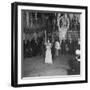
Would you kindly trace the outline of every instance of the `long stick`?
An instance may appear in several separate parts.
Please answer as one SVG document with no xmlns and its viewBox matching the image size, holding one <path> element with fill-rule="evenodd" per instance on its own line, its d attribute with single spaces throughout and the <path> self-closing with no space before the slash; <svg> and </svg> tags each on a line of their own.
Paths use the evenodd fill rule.
<svg viewBox="0 0 90 90">
<path fill-rule="evenodd" d="M 47 40 L 46 31 L 45 29 L 45 31 L 45 44 Z"/>
</svg>

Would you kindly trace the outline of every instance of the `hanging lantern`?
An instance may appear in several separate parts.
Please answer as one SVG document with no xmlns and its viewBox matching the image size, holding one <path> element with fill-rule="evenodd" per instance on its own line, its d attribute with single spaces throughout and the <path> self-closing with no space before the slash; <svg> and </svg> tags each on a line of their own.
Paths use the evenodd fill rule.
<svg viewBox="0 0 90 90">
<path fill-rule="evenodd" d="M 26 24 L 28 28 L 29 26 L 29 12 L 27 10 L 26 15 Z"/>
</svg>

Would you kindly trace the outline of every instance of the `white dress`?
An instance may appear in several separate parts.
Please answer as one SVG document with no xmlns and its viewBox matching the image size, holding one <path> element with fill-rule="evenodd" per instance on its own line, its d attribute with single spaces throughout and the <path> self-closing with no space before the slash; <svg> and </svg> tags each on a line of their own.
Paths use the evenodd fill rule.
<svg viewBox="0 0 90 90">
<path fill-rule="evenodd" d="M 53 63 L 52 60 L 51 47 L 51 43 L 47 43 L 49 44 L 46 44 L 46 48 L 45 59 L 45 63 L 52 64 Z"/>
</svg>

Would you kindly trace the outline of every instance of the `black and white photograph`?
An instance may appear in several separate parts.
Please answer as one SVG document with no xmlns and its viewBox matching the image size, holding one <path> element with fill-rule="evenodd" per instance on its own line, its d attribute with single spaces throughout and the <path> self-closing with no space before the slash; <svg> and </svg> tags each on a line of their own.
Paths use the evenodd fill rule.
<svg viewBox="0 0 90 90">
<path fill-rule="evenodd" d="M 22 40 L 22 77 L 39 77 L 44 76 L 63 75 L 80 75 L 80 38 L 80 13 L 74 13 L 56 12 L 51 12 L 45 11 L 47 12 L 42 11 L 38 11 L 22 10 Z"/>
<path fill-rule="evenodd" d="M 17 71 L 16 69 L 17 74 L 13 74 L 19 79 L 16 82 L 19 84 L 26 84 L 45 83 L 51 83 L 56 82 L 60 83 L 67 82 L 75 82 L 73 81 L 79 82 L 77 81 L 81 82 L 86 81 L 86 56 L 85 51 L 86 53 L 86 48 L 85 44 L 86 40 L 86 34 L 85 32 L 87 28 L 86 27 L 86 7 L 74 7 L 66 6 L 67 7 L 62 6 L 64 5 L 55 7 L 54 5 L 51 5 L 51 7 L 49 7 L 45 4 L 46 5 L 40 5 L 30 4 L 24 6 L 24 3 L 22 4 L 15 3 L 17 8 L 15 10 L 16 14 L 14 14 L 16 18 L 14 18 L 14 20 L 17 19 L 15 22 L 16 27 L 15 28 L 17 29 L 17 33 L 15 37 L 17 41 L 16 47 L 18 47 L 16 56 L 17 62 L 14 64 L 18 64 L 14 67 L 17 67 Z"/>
</svg>

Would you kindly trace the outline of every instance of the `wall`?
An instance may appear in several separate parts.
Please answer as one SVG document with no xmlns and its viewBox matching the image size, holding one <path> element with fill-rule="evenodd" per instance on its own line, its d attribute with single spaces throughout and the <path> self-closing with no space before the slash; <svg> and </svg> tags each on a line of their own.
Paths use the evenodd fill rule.
<svg viewBox="0 0 90 90">
<path fill-rule="evenodd" d="M 0 43 L 1 41 L 0 46 L 0 90 L 12 90 L 16 89 L 12 87 L 10 85 L 11 76 L 10 78 L 11 68 L 11 2 L 14 2 L 14 0 L 1 0 L 0 5 Z M 44 89 L 43 90 L 51 89 L 52 90 L 67 90 L 65 89 L 74 90 L 89 90 L 90 86 L 89 84 L 90 84 L 90 83 L 87 84 L 77 84 L 63 85 L 47 86 L 37 87 L 33 87 L 17 88 L 21 90 L 21 89 L 24 90 L 24 89 L 31 90 L 36 90 L 36 89 L 40 90 Z M 77 5 L 86 5 L 90 8 L 89 4 L 90 4 L 90 2 L 89 2 L 90 0 L 19 0 L 20 1 L 35 2 L 47 3 L 58 4 L 62 4 Z M 90 70 L 89 71 L 89 76 L 90 74 Z M 90 47 L 88 48 L 89 50 L 90 48 Z M 89 64 L 90 62 L 90 61 L 88 62 Z M 88 18 L 89 19 L 90 21 L 90 18 Z M 89 44 L 90 46 L 90 41 Z M 17 0 L 15 0 L 17 1 L 19 1 Z M 90 30 L 89 33 L 90 34 Z M 90 39 L 90 35 L 89 36 Z M 90 64 L 89 67 L 90 68 Z M 89 13 L 90 15 L 90 12 Z M 90 79 L 89 80 L 90 82 Z"/>
</svg>

